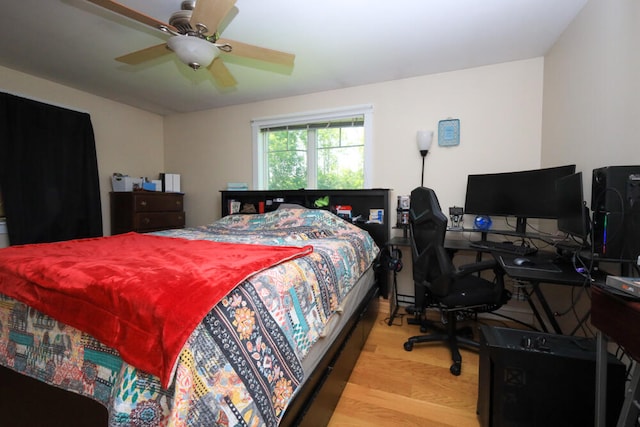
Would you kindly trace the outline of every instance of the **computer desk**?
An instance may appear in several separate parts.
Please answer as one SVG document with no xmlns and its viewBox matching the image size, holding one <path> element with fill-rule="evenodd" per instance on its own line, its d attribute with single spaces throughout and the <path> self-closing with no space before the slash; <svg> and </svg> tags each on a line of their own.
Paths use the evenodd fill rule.
<svg viewBox="0 0 640 427">
<path fill-rule="evenodd" d="M 572 262 L 568 260 L 559 258 L 555 252 L 543 251 L 524 256 L 471 247 L 469 241 L 465 239 L 445 239 L 445 247 L 453 253 L 461 250 L 474 251 L 479 255 L 475 258 L 479 261 L 483 253 L 490 253 L 502 267 L 506 275 L 517 281 L 529 283 L 532 289 L 531 293 L 525 291 L 525 298 L 541 328 L 545 332 L 549 332 L 548 324 L 554 333 L 564 334 L 551 307 L 540 285 L 544 283 L 549 284 L 578 287 L 589 286 L 594 282 L 604 283 L 607 274 L 596 269 L 589 278 L 576 271 Z M 524 257 L 533 261 L 535 265 L 530 267 L 518 266 L 513 263 L 514 258 Z M 483 235 L 484 240 L 487 235 Z M 498 234 L 506 234 L 502 232 Z"/>
<path fill-rule="evenodd" d="M 607 274 L 596 269 L 588 276 L 577 272 L 573 263 L 569 260 L 559 258 L 555 253 L 542 251 L 532 255 L 527 255 L 526 258 L 532 260 L 535 265 L 530 267 L 514 265 L 513 261 L 517 255 L 492 252 L 492 254 L 500 264 L 507 275 L 513 279 L 531 284 L 533 294 L 536 298 L 554 332 L 558 334 L 564 334 L 542 290 L 540 285 L 544 283 L 549 284 L 579 287 L 589 287 L 594 283 L 604 283 Z M 541 315 L 529 293 L 525 293 L 528 302 L 535 316 L 544 332 L 549 332 L 547 327 Z"/>
<path fill-rule="evenodd" d="M 477 262 L 481 259 L 483 253 L 491 254 L 504 270 L 505 274 L 515 280 L 530 283 L 532 292 L 525 292 L 525 298 L 531 309 L 543 332 L 549 332 L 547 321 L 554 333 L 564 334 L 550 305 L 540 286 L 542 283 L 578 287 L 589 286 L 594 282 L 604 283 L 606 274 L 597 270 L 588 278 L 577 272 L 570 261 L 559 262 L 557 255 L 553 252 L 543 251 L 525 256 L 536 264 L 532 267 L 522 267 L 514 265 L 512 261 L 520 255 L 509 254 L 471 247 L 469 241 L 465 239 L 446 238 L 444 246 L 453 257 L 457 251 L 468 251 L 475 252 Z M 397 312 L 400 302 L 407 302 L 410 296 L 398 294 L 395 273 L 392 280 L 391 301 L 391 315 L 388 323 L 391 324 Z M 393 247 L 410 247 L 410 239 L 405 237 L 394 237 L 387 243 Z M 543 312 L 538 309 L 535 299 Z M 453 232 L 463 230 L 448 230 Z M 404 297 L 405 301 L 398 301 Z"/>
<path fill-rule="evenodd" d="M 591 313 L 591 322 L 598 329 L 597 336 L 595 427 L 606 427 L 607 337 L 624 347 L 629 356 L 636 362 L 633 373 L 618 420 L 617 427 L 635 427 L 640 412 L 640 328 L 635 327 L 640 321 L 640 299 L 631 300 L 605 285 L 607 273 L 596 269 L 588 279 L 583 275 L 577 272 L 571 262 L 558 262 L 555 253 L 543 252 L 525 256 L 543 268 L 525 268 L 513 265 L 512 260 L 519 256 L 495 252 L 490 253 L 500 264 L 507 275 L 514 279 L 531 283 L 533 291 L 555 333 L 562 334 L 562 331 L 539 285 L 545 283 L 570 286 L 590 286 L 592 290 Z M 527 300 L 542 328 L 547 332 L 545 324 L 530 295 L 527 294 Z M 464 240 L 450 241 L 448 247 L 456 250 L 477 250 L 466 245 Z M 555 268 L 544 268 L 552 264 Z"/>
</svg>

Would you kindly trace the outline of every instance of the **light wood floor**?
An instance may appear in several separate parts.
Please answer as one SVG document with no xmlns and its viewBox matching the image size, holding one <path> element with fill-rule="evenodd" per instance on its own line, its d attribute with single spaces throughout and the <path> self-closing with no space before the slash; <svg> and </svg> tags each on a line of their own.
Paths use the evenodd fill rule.
<svg viewBox="0 0 640 427">
<path fill-rule="evenodd" d="M 461 350 L 463 360 L 461 375 L 456 377 L 448 371 L 451 364 L 450 353 L 444 344 L 437 343 L 417 344 L 411 352 L 404 351 L 403 344 L 410 335 L 420 335 L 419 326 L 407 324 L 407 316 L 401 320 L 396 318 L 392 327 L 387 324 L 389 309 L 387 300 L 382 300 L 378 317 L 330 422 L 328 427 L 355 426 L 371 427 L 396 425 L 429 427 L 433 426 L 478 427 L 479 423 L 476 413 L 479 357 L 476 351 Z"/>
</svg>

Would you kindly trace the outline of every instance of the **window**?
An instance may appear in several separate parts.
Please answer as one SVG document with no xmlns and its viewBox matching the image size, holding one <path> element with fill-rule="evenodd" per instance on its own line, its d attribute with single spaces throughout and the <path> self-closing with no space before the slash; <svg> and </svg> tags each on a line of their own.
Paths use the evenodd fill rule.
<svg viewBox="0 0 640 427">
<path fill-rule="evenodd" d="M 366 188 L 370 186 L 370 159 L 372 109 L 369 105 L 336 110 L 306 113 L 252 121 L 254 144 L 254 188 L 270 190 L 279 189 L 351 189 Z"/>
</svg>

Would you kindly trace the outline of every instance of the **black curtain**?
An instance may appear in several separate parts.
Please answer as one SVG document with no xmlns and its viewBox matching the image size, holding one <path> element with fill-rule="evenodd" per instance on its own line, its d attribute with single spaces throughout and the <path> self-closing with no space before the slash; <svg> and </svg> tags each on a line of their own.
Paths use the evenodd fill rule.
<svg viewBox="0 0 640 427">
<path fill-rule="evenodd" d="M 0 186 L 3 195 L 10 245 L 67 240 L 77 238 L 102 236 L 102 219 L 96 151 L 92 125 L 89 114 L 74 111 L 0 92 Z"/>
</svg>

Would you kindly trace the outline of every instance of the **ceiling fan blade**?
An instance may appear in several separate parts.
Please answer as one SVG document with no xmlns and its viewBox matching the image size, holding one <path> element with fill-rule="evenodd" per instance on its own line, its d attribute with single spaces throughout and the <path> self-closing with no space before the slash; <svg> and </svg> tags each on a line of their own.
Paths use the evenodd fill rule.
<svg viewBox="0 0 640 427">
<path fill-rule="evenodd" d="M 279 51 L 248 44 L 227 39 L 220 39 L 215 43 L 222 44 L 229 44 L 232 48 L 231 52 L 225 53 L 227 55 L 231 55 L 259 60 L 289 67 L 293 67 L 295 58 L 294 54 Z"/>
<path fill-rule="evenodd" d="M 137 65 L 141 63 L 155 59 L 173 52 L 168 48 L 166 43 L 161 44 L 153 46 L 134 52 L 116 58 L 117 61 L 122 62 L 126 64 L 133 65 Z"/>
<path fill-rule="evenodd" d="M 203 24 L 208 28 L 208 32 L 205 34 L 212 34 L 216 33 L 221 22 L 231 10 L 234 7 L 236 0 L 197 0 L 190 21 L 192 27 L 195 28 L 198 23 Z"/>
<path fill-rule="evenodd" d="M 116 13 L 157 29 L 164 26 L 174 31 L 177 31 L 175 27 L 142 13 L 128 7 L 115 1 L 109 0 L 87 0 L 90 2 Z"/>
<path fill-rule="evenodd" d="M 217 57 L 211 64 L 208 68 L 215 80 L 220 86 L 227 87 L 231 87 L 236 86 L 237 82 L 226 66 L 224 64 L 220 57 Z"/>
</svg>

